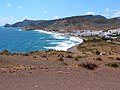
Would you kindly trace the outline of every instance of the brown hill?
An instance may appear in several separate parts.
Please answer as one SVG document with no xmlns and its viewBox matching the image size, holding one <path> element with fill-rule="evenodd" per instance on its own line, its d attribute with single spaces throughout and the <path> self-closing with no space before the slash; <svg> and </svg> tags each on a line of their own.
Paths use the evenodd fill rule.
<svg viewBox="0 0 120 90">
<path fill-rule="evenodd" d="M 92 30 L 108 30 L 113 29 L 120 28 L 120 20 L 117 18 L 108 19 L 102 16 L 98 15 L 87 15 L 83 16 L 76 16 L 59 19 L 53 20 L 40 20 L 36 21 L 28 20 L 24 20 L 23 22 L 19 22 L 11 25 L 7 24 L 6 23 L 5 27 L 25 27 L 23 28 L 27 30 L 34 29 L 40 29 L 50 31 L 66 32 L 70 31 L 68 32 L 72 31 L 77 30 L 89 30 L 87 29 Z"/>
</svg>

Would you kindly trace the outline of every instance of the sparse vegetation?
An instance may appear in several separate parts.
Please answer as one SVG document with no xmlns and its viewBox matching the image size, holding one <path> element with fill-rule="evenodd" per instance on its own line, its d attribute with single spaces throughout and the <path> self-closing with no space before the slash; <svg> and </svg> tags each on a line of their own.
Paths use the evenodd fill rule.
<svg viewBox="0 0 120 90">
<path fill-rule="evenodd" d="M 64 55 L 60 53 L 58 56 L 59 57 L 64 57 Z"/>
<path fill-rule="evenodd" d="M 75 53 L 74 58 L 79 58 L 77 59 L 85 57 L 85 55 L 81 54 L 76 54 Z"/>
<path fill-rule="evenodd" d="M 5 49 L 6 50 L 1 51 L 0 54 L 3 55 L 10 55 L 12 53 L 10 52 L 9 51 Z"/>
<path fill-rule="evenodd" d="M 49 49 L 45 51 L 47 52 L 56 51 L 52 49 Z"/>
<path fill-rule="evenodd" d="M 68 55 L 65 57 L 69 58 L 73 58 L 73 56 L 72 55 Z"/>
<path fill-rule="evenodd" d="M 100 55 L 100 51 L 97 50 L 96 53 L 98 55 Z"/>
<path fill-rule="evenodd" d="M 79 58 L 77 57 L 74 58 L 75 61 L 79 61 Z"/>
<path fill-rule="evenodd" d="M 39 51 L 37 50 L 35 51 L 28 52 L 32 54 L 34 53 L 37 53 Z"/>
<path fill-rule="evenodd" d="M 99 58 L 95 58 L 97 59 L 95 60 L 102 61 L 102 58 L 98 57 Z"/>
<path fill-rule="evenodd" d="M 65 60 L 61 57 L 57 59 L 59 60 L 57 61 L 63 61 Z"/>
<path fill-rule="evenodd" d="M 89 70 L 93 70 L 99 67 L 97 66 L 99 65 L 97 65 L 93 63 L 88 62 L 84 63 L 78 65 L 84 68 Z"/>
<path fill-rule="evenodd" d="M 116 68 L 119 67 L 120 64 L 116 62 L 114 62 L 106 64 L 106 66 L 112 67 Z"/>
<path fill-rule="evenodd" d="M 116 60 L 120 60 L 120 57 L 117 57 Z"/>
<path fill-rule="evenodd" d="M 24 53 L 23 56 L 29 56 L 29 54 L 28 53 Z"/>
<path fill-rule="evenodd" d="M 69 65 L 64 61 L 63 62 L 62 60 L 61 65 L 65 66 L 63 65 Z"/>
</svg>

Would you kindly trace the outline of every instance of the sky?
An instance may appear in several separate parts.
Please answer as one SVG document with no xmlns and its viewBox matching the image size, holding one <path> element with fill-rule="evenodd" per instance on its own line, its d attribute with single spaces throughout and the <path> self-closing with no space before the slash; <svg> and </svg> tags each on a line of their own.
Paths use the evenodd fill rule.
<svg viewBox="0 0 120 90">
<path fill-rule="evenodd" d="M 5 24 L 8 23 L 12 24 L 13 23 L 24 20 L 24 19 L 39 20 L 49 20 L 61 18 L 65 17 L 87 15 L 91 14 L 96 15 L 102 15 L 108 18 L 119 17 L 120 17 L 120 0 L 0 0 L 0 26 Z"/>
</svg>

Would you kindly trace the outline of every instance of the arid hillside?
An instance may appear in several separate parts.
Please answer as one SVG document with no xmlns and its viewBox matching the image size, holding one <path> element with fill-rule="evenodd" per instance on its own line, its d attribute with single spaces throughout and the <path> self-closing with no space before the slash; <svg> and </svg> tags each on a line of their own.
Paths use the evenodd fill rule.
<svg viewBox="0 0 120 90">
<path fill-rule="evenodd" d="M 108 30 L 113 29 L 120 28 L 120 20 L 118 18 L 114 18 L 108 19 L 100 15 L 87 15 L 83 16 L 76 16 L 64 18 L 53 20 L 36 20 L 38 21 L 30 20 L 25 20 L 21 22 L 17 22 L 17 23 L 11 25 L 7 24 L 6 23 L 5 27 L 20 27 L 26 30 L 40 29 L 50 31 L 66 32 L 73 32 L 75 30 Z"/>
</svg>

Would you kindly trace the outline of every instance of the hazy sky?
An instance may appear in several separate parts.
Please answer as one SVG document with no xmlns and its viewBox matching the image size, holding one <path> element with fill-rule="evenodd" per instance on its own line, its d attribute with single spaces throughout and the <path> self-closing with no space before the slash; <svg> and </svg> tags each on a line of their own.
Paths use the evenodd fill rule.
<svg viewBox="0 0 120 90">
<path fill-rule="evenodd" d="M 0 0 L 0 25 L 4 25 L 6 23 L 13 23 L 17 21 L 21 21 L 25 19 L 53 19 L 65 17 L 69 16 L 84 15 L 88 14 L 101 15 L 105 16 L 109 18 L 112 17 L 116 17 L 120 16 L 120 0 Z"/>
</svg>

